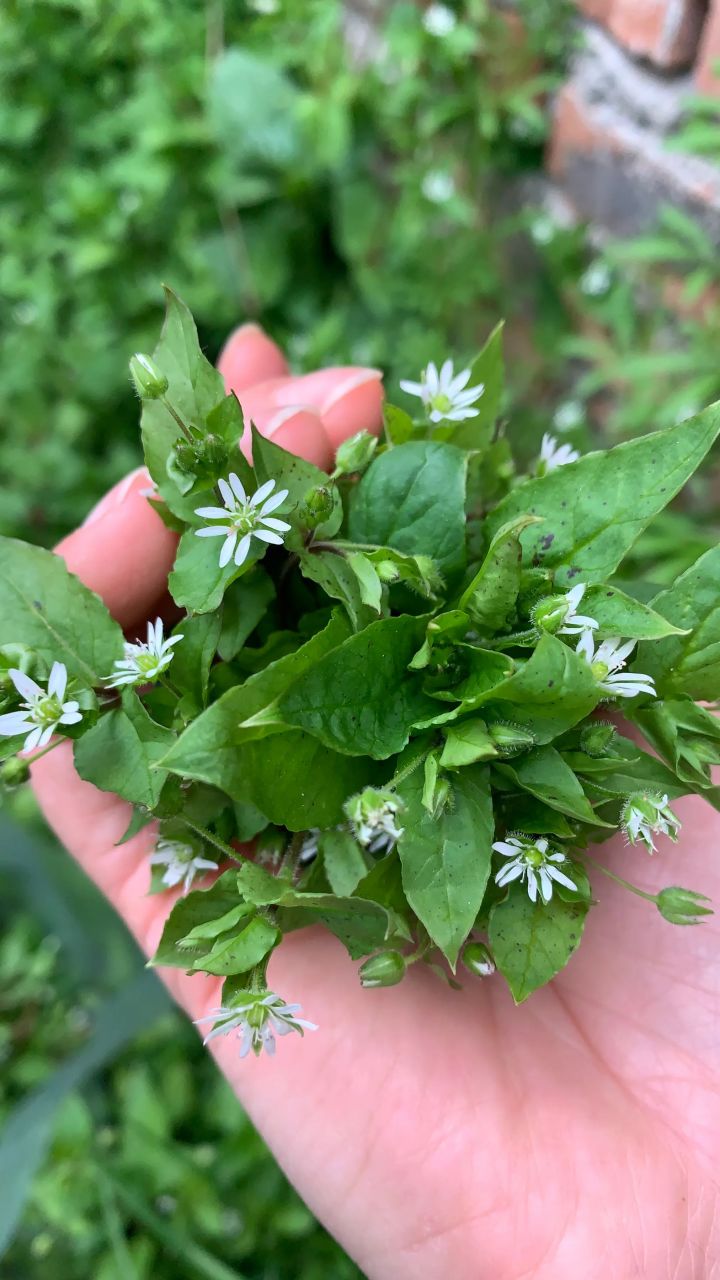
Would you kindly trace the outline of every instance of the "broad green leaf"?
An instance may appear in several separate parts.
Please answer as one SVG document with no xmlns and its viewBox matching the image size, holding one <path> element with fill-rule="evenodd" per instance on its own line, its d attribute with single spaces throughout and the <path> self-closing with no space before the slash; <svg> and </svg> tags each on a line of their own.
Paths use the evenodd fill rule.
<svg viewBox="0 0 720 1280">
<path fill-rule="evenodd" d="M 480 719 L 470 719 L 448 727 L 445 731 L 446 737 L 439 764 L 445 768 L 459 768 L 478 761 L 491 759 L 498 755 L 497 749 L 488 733 L 486 723 Z"/>
<path fill-rule="evenodd" d="M 185 617 L 175 628 L 175 634 L 182 634 L 182 640 L 174 646 L 172 663 L 167 677 L 190 698 L 197 710 L 201 710 L 207 702 L 210 667 L 214 659 L 220 634 L 221 618 L 219 613 Z"/>
<path fill-rule="evenodd" d="M 377 617 L 377 610 L 369 606 L 363 598 L 362 585 L 355 570 L 344 555 L 327 551 L 309 552 L 300 552 L 299 561 L 300 571 L 305 577 L 318 584 L 327 595 L 342 602 L 346 609 L 354 631 L 360 631 Z"/>
<path fill-rule="evenodd" d="M 550 746 L 543 746 L 535 749 L 517 758 L 495 765 L 501 775 L 516 782 L 518 786 L 546 804 L 575 819 L 600 826 L 608 825 L 596 815 L 575 774 L 557 750 Z"/>
<path fill-rule="evenodd" d="M 214 945 L 207 955 L 193 960 L 191 968 L 219 976 L 228 976 L 247 972 L 260 962 L 277 944 L 281 937 L 280 930 L 258 915 L 251 920 L 240 932 L 228 938 L 221 937 Z"/>
<path fill-rule="evenodd" d="M 367 556 L 357 552 L 353 552 L 348 555 L 348 563 L 356 577 L 359 587 L 362 602 L 376 614 L 380 613 L 382 609 L 382 583 L 372 562 Z"/>
<path fill-rule="evenodd" d="M 480 765 L 463 771 L 452 781 L 452 799 L 440 815 L 431 818 L 422 804 L 423 774 L 418 770 L 397 787 L 407 807 L 401 816 L 403 834 L 398 843 L 403 885 L 408 902 L 454 970 L 461 946 L 473 926 L 483 898 L 490 870 L 493 829 L 493 815 L 488 771 Z"/>
<path fill-rule="evenodd" d="M 491 441 L 493 428 L 500 412 L 504 388 L 503 336 L 505 322 L 501 321 L 491 333 L 485 345 L 472 364 L 468 387 L 484 384 L 484 393 L 472 407 L 477 411 L 475 417 L 454 425 L 450 438 L 453 443 L 463 448 L 477 450 L 485 448 Z"/>
<path fill-rule="evenodd" d="M 234 659 L 265 614 L 275 594 L 275 588 L 271 579 L 261 566 L 257 566 L 253 572 L 235 581 L 225 593 L 223 598 L 222 625 L 218 646 L 218 653 L 222 660 L 228 662 Z"/>
<path fill-rule="evenodd" d="M 494 719 L 508 719 L 533 732 L 538 746 L 549 742 L 585 718 L 599 702 L 601 695 L 588 663 L 572 649 L 553 635 L 542 636 L 531 658 L 511 677 L 488 692 L 485 704 L 487 715 Z"/>
<path fill-rule="evenodd" d="M 564 901 L 555 893 L 548 904 L 531 902 L 524 886 L 513 886 L 507 898 L 492 907 L 489 923 L 489 944 L 497 966 L 506 979 L 516 1003 L 521 1003 L 534 991 L 548 982 L 564 968 L 580 942 L 589 905 L 587 901 L 579 897 L 576 903 Z"/>
<path fill-rule="evenodd" d="M 204 429 L 207 416 L 225 397 L 224 383 L 220 375 L 202 354 L 193 318 L 184 303 L 169 289 L 165 287 L 166 313 L 160 340 L 153 354 L 154 362 L 168 379 L 169 385 L 165 398 L 184 422 L 200 430 Z M 200 505 L 196 497 L 182 495 L 168 473 L 167 464 L 182 431 L 162 400 L 145 400 L 142 406 L 142 436 L 146 465 L 158 489 L 171 511 L 185 520 L 190 518 L 194 508 Z"/>
<path fill-rule="evenodd" d="M 222 537 L 202 538 L 197 536 L 195 527 L 190 527 L 181 536 L 173 568 L 170 573 L 168 583 L 171 595 L 178 605 L 193 613 L 202 614 L 214 611 L 218 608 L 229 585 L 236 579 L 248 573 L 254 565 L 267 552 L 267 544 L 255 537 L 251 541 L 246 561 L 238 568 L 232 558 L 228 564 L 221 568 L 219 564 L 219 555 L 224 541 Z M 196 505 L 201 499 L 195 498 Z"/>
<path fill-rule="evenodd" d="M 105 791 L 110 791 L 134 804 L 153 808 L 158 802 L 167 773 L 157 764 L 175 741 L 174 733 L 151 719 L 134 691 L 127 691 L 123 694 L 122 707 L 114 709 L 102 716 L 93 727 L 74 743 L 74 762 L 80 777 Z"/>
<path fill-rule="evenodd" d="M 283 721 L 312 733 L 328 746 L 350 755 L 368 755 L 376 759 L 384 759 L 403 749 L 414 725 L 438 709 L 423 691 L 421 676 L 406 669 L 425 632 L 426 619 L 401 616 L 375 621 L 325 657 L 296 681 L 279 702 L 279 711 Z"/>
<path fill-rule="evenodd" d="M 451 610 L 436 615 L 430 619 L 427 625 L 425 640 L 420 648 L 411 661 L 410 666 L 412 670 L 422 670 L 428 667 L 432 657 L 434 648 L 441 645 L 445 642 L 462 638 L 470 628 L 470 621 L 468 615 L 461 610 Z"/>
<path fill-rule="evenodd" d="M 288 489 L 288 497 L 281 511 L 292 524 L 292 511 L 303 499 L 308 491 L 319 486 L 331 489 L 334 496 L 334 504 L 332 514 L 315 529 L 315 539 L 333 538 L 342 523 L 343 514 L 342 501 L 337 487 L 331 484 L 329 476 L 313 464 L 288 452 L 264 436 L 253 426 L 252 431 L 253 461 L 258 487 L 270 479 L 276 480 L 276 490 Z M 285 544 L 293 550 L 300 550 L 304 544 L 294 530 L 285 537 Z"/>
<path fill-rule="evenodd" d="M 383 410 L 385 433 L 392 447 L 405 443 L 411 439 L 414 431 L 412 418 L 403 410 L 386 402 Z"/>
<path fill-rule="evenodd" d="M 369 867 L 364 852 L 350 833 L 343 830 L 330 830 L 322 833 L 319 843 L 326 874 L 333 893 L 341 897 L 346 897 L 352 894 L 368 872 Z"/>
<path fill-rule="evenodd" d="M 463 593 L 458 603 L 459 608 L 469 613 L 476 625 L 492 632 L 502 630 L 515 607 L 520 588 L 522 556 L 520 536 L 524 528 L 539 522 L 534 516 L 520 516 L 499 529 L 493 538 L 484 561 Z"/>
<path fill-rule="evenodd" d="M 459 702 L 458 713 L 473 710 L 495 695 L 496 690 L 505 687 L 516 668 L 514 660 L 504 653 L 460 642 L 451 649 L 449 657 L 449 670 L 445 670 L 443 662 L 439 662 L 437 671 L 427 679 L 426 689 L 440 700 Z M 455 664 L 462 675 L 462 679 L 451 678 Z"/>
<path fill-rule="evenodd" d="M 633 719 L 651 744 L 669 764 L 681 782 L 686 784 L 686 788 L 706 790 L 713 783 L 710 766 L 720 762 L 720 726 L 717 717 L 685 696 L 678 699 L 666 699 L 633 712 Z"/>
<path fill-rule="evenodd" d="M 555 570 L 557 585 L 572 586 L 578 582 L 598 583 L 610 578 L 641 532 L 670 501 L 699 466 L 720 431 L 720 405 L 712 405 L 698 415 L 675 426 L 616 446 L 608 452 L 595 452 L 516 487 L 489 516 L 489 530 L 492 535 L 516 516 L 531 514 L 542 518 L 543 524 L 526 529 L 521 536 L 525 561 Z"/>
<path fill-rule="evenodd" d="M 393 547 L 402 552 L 431 556 L 443 572 L 451 574 L 462 570 L 465 562 L 465 506 L 466 456 L 452 445 L 431 441 L 411 441 L 399 449 L 391 449 L 375 458 L 354 491 L 349 514 L 349 536 L 354 542 Z"/>
<path fill-rule="evenodd" d="M 720 696 L 720 546 L 705 553 L 666 590 L 657 595 L 652 603 L 654 609 L 676 626 L 687 630 L 689 634 L 669 637 L 656 644 L 643 644 L 638 651 L 638 668 L 654 677 L 660 695 L 687 694 L 696 699 L 715 700 Z"/>
<path fill-rule="evenodd" d="M 681 630 L 652 608 L 611 586 L 598 584 L 589 588 L 582 599 L 579 611 L 597 621 L 602 633 L 620 636 L 626 639 L 654 640 L 677 634 Z"/>
<path fill-rule="evenodd" d="M 34 651 L 50 669 L 54 661 L 64 662 L 69 675 L 91 686 L 99 684 L 100 678 L 111 673 L 114 661 L 123 656 L 123 634 L 101 600 L 68 571 L 63 560 L 53 553 L 17 540 L 3 537 L 0 541 L 0 645 L 21 644 Z"/>
<path fill-rule="evenodd" d="M 170 966 L 188 969 L 200 950 L 205 954 L 213 947 L 215 937 L 211 929 L 214 923 L 223 920 L 233 913 L 233 925 L 237 924 L 243 915 L 250 916 L 253 912 L 253 906 L 241 901 L 237 885 L 237 871 L 229 870 L 220 875 L 209 888 L 193 890 L 176 901 L 166 921 L 161 939 L 151 963 L 156 966 Z M 191 944 L 184 947 L 180 945 L 187 938 Z"/>
</svg>

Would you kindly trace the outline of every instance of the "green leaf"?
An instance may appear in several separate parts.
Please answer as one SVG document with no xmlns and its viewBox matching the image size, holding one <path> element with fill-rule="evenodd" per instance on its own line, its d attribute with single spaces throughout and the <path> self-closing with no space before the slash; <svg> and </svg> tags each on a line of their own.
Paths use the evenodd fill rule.
<svg viewBox="0 0 720 1280">
<path fill-rule="evenodd" d="M 391 449 L 374 459 L 353 494 L 349 517 L 349 537 L 355 542 L 389 546 L 410 554 L 424 554 L 432 557 L 444 573 L 452 574 L 462 570 L 465 562 L 465 508 L 466 456 L 451 445 L 430 441 L 413 441 L 397 449 Z"/>
<path fill-rule="evenodd" d="M 495 765 L 501 775 L 514 781 L 517 785 L 549 806 L 575 819 L 600 826 L 608 825 L 596 815 L 575 774 L 557 750 L 549 745 L 534 749 L 521 757 Z"/>
<path fill-rule="evenodd" d="M 500 412 L 504 388 L 503 336 L 505 321 L 501 321 L 492 332 L 483 348 L 472 364 L 468 386 L 472 387 L 481 383 L 485 386 L 483 394 L 473 407 L 477 412 L 476 416 L 454 426 L 450 440 L 457 446 L 468 449 L 481 450 L 490 443 L 494 426 Z"/>
<path fill-rule="evenodd" d="M 267 609 L 275 594 L 274 584 L 263 568 L 257 565 L 253 572 L 233 583 L 223 596 L 222 627 L 218 644 L 218 653 L 222 660 L 228 662 L 235 658 L 266 613 Z"/>
<path fill-rule="evenodd" d="M 184 422 L 200 430 L 204 429 L 207 416 L 225 397 L 224 383 L 220 375 L 201 353 L 193 317 L 183 302 L 167 286 L 165 290 L 166 314 L 160 339 L 153 354 L 154 361 L 170 383 L 165 398 Z M 200 504 L 195 496 L 183 496 L 168 474 L 167 465 L 177 441 L 181 436 L 180 428 L 162 400 L 145 400 L 143 404 L 141 428 L 146 465 L 159 491 L 172 512 L 184 519 L 189 519 L 194 509 Z"/>
<path fill-rule="evenodd" d="M 599 702 L 601 694 L 587 662 L 556 637 L 547 634 L 542 636 L 531 658 L 514 674 L 488 692 L 484 701 L 485 711 L 489 718 L 507 718 L 531 731 L 539 745 L 549 742 L 585 718 Z"/>
<path fill-rule="evenodd" d="M 484 561 L 458 601 L 459 609 L 466 611 L 478 626 L 493 632 L 502 629 L 514 609 L 520 589 L 522 557 L 520 534 L 527 527 L 538 522 L 535 516 L 520 516 L 499 529 L 493 538 Z"/>
<path fill-rule="evenodd" d="M 214 611 L 218 608 L 229 585 L 236 579 L 247 574 L 267 550 L 267 544 L 256 538 L 251 539 L 249 552 L 245 562 L 238 568 L 232 558 L 228 564 L 221 568 L 219 564 L 219 556 L 223 543 L 222 538 L 203 538 L 196 536 L 196 528 L 188 528 L 180 539 L 173 568 L 170 573 L 168 583 L 171 594 L 178 605 L 192 613 L 203 614 Z M 194 499 L 195 503 L 202 502 L 202 495 Z"/>
<path fill-rule="evenodd" d="M 222 938 L 216 943 L 208 954 L 193 961 L 192 968 L 211 974 L 221 976 L 228 976 L 247 972 L 260 962 L 277 944 L 282 936 L 278 928 L 272 925 L 261 917 L 254 917 L 241 932 L 228 939 Z"/>
<path fill-rule="evenodd" d="M 343 555 L 327 551 L 311 552 L 300 552 L 299 566 L 303 576 L 318 584 L 329 597 L 341 601 L 345 607 L 354 631 L 360 631 L 377 617 L 377 611 L 364 601 L 362 585 L 355 570 Z"/>
<path fill-rule="evenodd" d="M 182 635 L 182 640 L 174 647 L 172 664 L 168 673 L 173 685 L 189 696 L 197 710 L 203 709 L 207 702 L 210 669 L 217 649 L 220 634 L 221 618 L 219 613 L 185 617 L 174 630 Z"/>
<path fill-rule="evenodd" d="M 627 639 L 654 640 L 680 633 L 682 629 L 675 626 L 658 612 L 614 587 L 599 584 L 589 588 L 581 601 L 580 611 L 596 620 L 601 631 Z"/>
<path fill-rule="evenodd" d="M 269 479 L 275 480 L 277 490 L 288 489 L 288 497 L 283 505 L 283 512 L 292 511 L 303 499 L 308 491 L 319 486 L 330 489 L 334 497 L 334 502 L 332 514 L 315 529 L 315 539 L 331 539 L 337 532 L 342 522 L 343 514 L 342 500 L 337 487 L 332 484 L 328 475 L 313 464 L 288 452 L 259 433 L 253 424 L 252 433 L 253 463 L 259 487 Z M 295 530 L 286 536 L 284 543 L 293 550 L 299 550 L 305 545 Z"/>
<path fill-rule="evenodd" d="M 382 609 L 382 583 L 372 562 L 366 555 L 356 552 L 348 554 L 347 561 L 357 580 L 362 602 L 375 613 L 379 614 Z"/>
<path fill-rule="evenodd" d="M 619 445 L 607 452 L 596 452 L 516 487 L 489 516 L 489 530 L 492 535 L 512 519 L 528 513 L 542 518 L 544 524 L 524 530 L 522 541 L 525 561 L 555 570 L 557 585 L 571 586 L 578 582 L 598 583 L 609 578 L 645 527 L 670 501 L 699 466 L 720 431 L 720 405 L 712 405 L 702 413 L 675 426 Z"/>
<path fill-rule="evenodd" d="M 392 447 L 405 443 L 411 439 L 414 431 L 412 418 L 403 410 L 386 402 L 383 409 L 385 433 Z"/>
<path fill-rule="evenodd" d="M 710 766 L 720 762 L 720 724 L 714 715 L 685 696 L 678 699 L 667 699 L 633 711 L 633 718 L 651 745 L 668 762 L 680 781 L 685 784 L 684 790 L 701 790 L 706 793 L 712 782 Z"/>
<path fill-rule="evenodd" d="M 473 926 L 483 898 L 490 870 L 493 833 L 493 815 L 488 772 L 481 765 L 464 770 L 452 783 L 452 799 L 441 814 L 431 818 L 422 804 L 423 776 L 419 770 L 399 785 L 398 791 L 407 806 L 401 817 L 403 834 L 398 843 L 403 885 L 408 902 L 454 970 L 461 946 Z"/>
<path fill-rule="evenodd" d="M 589 905 L 587 901 L 565 902 L 555 893 L 548 904 L 531 902 L 525 889 L 520 886 L 511 890 L 507 898 L 492 908 L 489 921 L 489 943 L 496 965 L 507 981 L 516 1003 L 521 1003 L 534 991 L 545 984 L 564 968 L 580 942 Z"/>
<path fill-rule="evenodd" d="M 660 695 L 687 694 L 696 699 L 715 700 L 720 696 L 720 548 L 716 547 L 703 555 L 666 590 L 657 595 L 652 602 L 653 608 L 677 627 L 685 629 L 689 634 L 669 637 L 655 644 L 642 644 L 638 652 L 638 669 L 654 677 Z"/>
<path fill-rule="evenodd" d="M 123 693 L 122 708 L 114 709 L 102 716 L 93 727 L 74 743 L 74 762 L 80 777 L 105 791 L 110 791 L 134 804 L 152 808 L 157 805 L 166 776 L 165 771 L 157 765 L 176 738 L 172 731 L 157 724 L 151 719 L 136 694 L 130 690 Z"/>
<path fill-rule="evenodd" d="M 445 741 L 439 764 L 445 768 L 459 768 L 478 761 L 491 759 L 498 755 L 497 749 L 488 733 L 486 723 L 480 719 L 470 719 L 447 728 Z"/>
<path fill-rule="evenodd" d="M 382 760 L 402 750 L 409 739 L 411 728 L 425 716 L 436 714 L 437 708 L 423 691 L 420 676 L 406 669 L 425 632 L 426 619 L 402 616 L 374 622 L 326 656 L 296 681 L 280 701 L 279 712 L 284 722 L 312 733 L 328 746 L 351 755 L 367 755 Z"/>
<path fill-rule="evenodd" d="M 63 560 L 49 551 L 3 536 L 0 540 L 0 644 L 21 644 L 36 652 L 49 669 L 54 661 L 64 662 L 69 675 L 91 686 L 99 684 L 100 678 L 111 673 L 114 661 L 123 656 L 123 634 L 100 599 L 68 571 Z"/>
<path fill-rule="evenodd" d="M 207 954 L 214 942 L 213 926 L 233 913 L 233 925 L 237 924 L 241 917 L 253 914 L 253 905 L 241 902 L 238 891 L 236 870 L 229 870 L 220 875 L 209 888 L 193 890 L 176 901 L 165 923 L 161 939 L 152 961 L 152 965 L 179 967 L 186 970 L 190 967 L 197 946 Z M 179 946 L 185 940 L 190 940 L 192 946 Z"/>
<path fill-rule="evenodd" d="M 337 830 L 322 832 L 319 843 L 326 874 L 333 893 L 340 897 L 350 896 L 368 873 L 368 863 L 362 849 L 348 831 Z"/>
</svg>

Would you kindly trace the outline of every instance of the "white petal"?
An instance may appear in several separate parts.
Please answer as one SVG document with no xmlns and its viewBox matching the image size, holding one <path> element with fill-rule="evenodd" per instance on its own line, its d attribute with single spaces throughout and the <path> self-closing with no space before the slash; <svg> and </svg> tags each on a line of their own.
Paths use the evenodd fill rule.
<svg viewBox="0 0 720 1280">
<path fill-rule="evenodd" d="M 441 367 L 439 377 L 441 387 L 447 391 L 450 382 L 453 376 L 453 361 L 450 359 L 446 359 Z"/>
<path fill-rule="evenodd" d="M 253 529 L 253 536 L 265 542 L 275 545 L 283 545 L 283 538 L 278 534 L 271 531 L 260 528 Z"/>
<path fill-rule="evenodd" d="M 427 391 L 431 396 L 435 395 L 439 388 L 439 377 L 437 368 L 434 362 L 430 362 L 426 368 L 424 378 Z"/>
<path fill-rule="evenodd" d="M 567 875 L 559 870 L 554 866 L 548 866 L 546 869 L 548 875 L 553 879 L 568 888 L 574 891 L 577 891 L 578 887 Z"/>
<path fill-rule="evenodd" d="M 289 532 L 292 526 L 289 523 L 273 517 L 260 516 L 259 518 L 263 525 L 275 530 L 282 532 Z"/>
<path fill-rule="evenodd" d="M 227 520 L 228 512 L 227 508 L 223 508 L 215 506 L 206 507 L 195 509 L 195 514 L 204 519 L 220 519 Z"/>
<path fill-rule="evenodd" d="M 263 483 L 253 495 L 250 499 L 250 506 L 256 507 L 264 502 L 272 492 L 275 486 L 275 480 L 271 479 Z M 284 491 L 285 496 L 288 491 Z"/>
<path fill-rule="evenodd" d="M 220 478 L 217 483 L 223 500 L 226 505 L 227 509 L 231 511 L 235 510 L 236 504 L 233 492 L 226 479 Z"/>
<path fill-rule="evenodd" d="M 235 563 L 238 567 L 242 565 L 246 559 L 250 548 L 251 540 L 251 535 L 247 534 L 239 541 L 235 555 Z"/>
<path fill-rule="evenodd" d="M 285 489 L 273 495 L 264 502 L 260 510 L 260 516 L 264 517 L 281 506 L 288 496 L 289 490 Z"/>
<path fill-rule="evenodd" d="M 497 874 L 495 878 L 496 883 L 499 887 L 503 887 L 513 881 L 523 876 L 524 872 L 524 867 L 519 864 L 509 864 L 502 868 Z"/>
<path fill-rule="evenodd" d="M 64 696 L 67 683 L 67 670 L 65 665 L 60 662 L 54 662 L 50 672 L 48 684 L 48 693 L 56 695 L 61 703 Z"/>
<path fill-rule="evenodd" d="M 0 715 L 0 736 L 15 736 L 27 731 L 34 723 L 26 711 L 16 711 L 4 715 Z"/>
<path fill-rule="evenodd" d="M 8 674 L 16 690 L 26 699 L 30 701 L 39 696 L 44 696 L 45 692 L 38 684 L 22 671 L 15 669 L 10 669 Z"/>
<path fill-rule="evenodd" d="M 546 905 L 552 898 L 552 883 L 547 868 L 539 868 L 540 891 L 543 901 Z"/>
<path fill-rule="evenodd" d="M 83 718 L 81 713 L 77 711 L 70 711 L 63 713 L 58 722 L 60 724 L 72 725 L 81 722 L 82 718 Z"/>
<path fill-rule="evenodd" d="M 437 421 L 442 417 L 449 421 L 465 421 L 479 415 L 479 409 L 463 408 L 458 408 L 452 410 L 445 414 L 438 417 Z"/>
<path fill-rule="evenodd" d="M 527 888 L 530 900 L 534 903 L 537 899 L 537 893 L 538 887 L 536 874 L 534 868 L 528 868 Z"/>
<path fill-rule="evenodd" d="M 566 599 L 573 613 L 575 613 L 582 599 L 586 589 L 586 584 L 580 582 L 566 593 Z"/>
<path fill-rule="evenodd" d="M 234 472 L 229 475 L 229 481 L 232 491 L 239 502 L 244 504 L 247 500 L 247 495 L 244 487 L 238 475 Z"/>
<path fill-rule="evenodd" d="M 478 384 L 475 386 L 467 389 L 452 397 L 454 403 L 454 407 L 463 408 L 472 404 L 481 397 L 484 392 L 484 384 Z"/>
<path fill-rule="evenodd" d="M 450 398 L 455 399 L 460 392 L 466 387 L 471 375 L 471 368 L 466 368 L 453 377 L 450 382 L 447 389 L 447 393 Z"/>
<path fill-rule="evenodd" d="M 399 383 L 400 388 L 408 394 L 422 398 L 425 396 L 425 386 L 421 383 L 405 380 L 401 380 Z"/>
<path fill-rule="evenodd" d="M 206 527 L 208 526 L 195 530 L 195 536 L 204 537 L 227 536 L 233 533 L 233 530 L 227 526 Z"/>
<path fill-rule="evenodd" d="M 232 557 L 237 541 L 237 535 L 236 531 L 232 531 L 226 539 L 220 552 L 219 561 L 219 567 L 224 568 L 228 563 Z"/>
<path fill-rule="evenodd" d="M 492 844 L 492 849 L 506 856 L 516 857 L 518 851 L 522 846 L 521 842 L 511 836 L 507 841 L 497 841 Z"/>
<path fill-rule="evenodd" d="M 25 741 L 23 749 L 25 751 L 34 749 L 39 746 L 44 745 L 42 740 L 44 731 L 40 726 L 36 726 L 29 734 Z M 50 730 L 50 737 L 52 734 L 52 727 Z"/>
<path fill-rule="evenodd" d="M 591 632 L 584 632 L 581 636 L 576 649 L 577 653 L 585 657 L 588 663 L 592 663 L 594 659 L 594 639 Z"/>
</svg>

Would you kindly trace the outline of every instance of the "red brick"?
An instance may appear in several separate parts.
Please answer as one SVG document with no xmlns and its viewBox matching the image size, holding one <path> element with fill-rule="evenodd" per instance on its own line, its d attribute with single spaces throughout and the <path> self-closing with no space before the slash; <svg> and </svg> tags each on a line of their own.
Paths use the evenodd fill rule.
<svg viewBox="0 0 720 1280">
<path fill-rule="evenodd" d="M 695 81 L 697 89 L 700 93 L 720 96 L 720 77 L 714 70 L 714 64 L 720 62 L 720 4 L 718 0 L 714 0 L 706 21 L 701 40 L 695 75 Z"/>
<path fill-rule="evenodd" d="M 636 57 L 647 58 L 662 68 L 674 68 L 690 65 L 695 56 L 702 27 L 703 11 L 702 0 L 575 0 L 587 17 L 604 25 L 614 38 Z"/>
</svg>

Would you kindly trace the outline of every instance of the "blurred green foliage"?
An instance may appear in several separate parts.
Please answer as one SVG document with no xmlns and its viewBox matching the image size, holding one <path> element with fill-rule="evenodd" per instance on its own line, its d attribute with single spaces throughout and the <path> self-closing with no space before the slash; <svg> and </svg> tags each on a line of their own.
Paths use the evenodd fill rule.
<svg viewBox="0 0 720 1280">
<path fill-rule="evenodd" d="M 518 0 L 526 35 L 486 0 L 459 0 L 441 37 L 416 4 L 365 5 L 373 24 L 337 0 L 260 0 L 223 6 L 220 0 L 5 0 L 0 48 L 0 175 L 3 323 L 0 531 L 50 544 L 75 524 L 110 484 L 138 462 L 137 412 L 126 371 L 130 353 L 155 344 L 164 279 L 189 302 L 210 356 L 240 320 L 260 319 L 300 369 L 335 361 L 382 365 L 394 395 L 398 377 L 415 377 L 429 359 L 472 356 L 501 315 L 507 317 L 509 401 L 523 457 L 549 429 L 578 446 L 665 426 L 719 395 L 720 275 L 715 245 L 688 217 L 670 209 L 655 231 L 629 244 L 589 249 L 583 227 L 564 225 L 541 207 L 540 171 L 548 121 L 547 100 L 574 40 L 568 0 Z M 150 986 L 147 1024 L 138 1039 L 132 1016 L 119 1029 L 115 1004 L 141 979 L 137 952 L 95 891 L 42 836 L 27 796 L 10 801 L 18 826 L 0 825 L 0 1121 L 20 1133 L 25 1182 L 0 1221 L 15 1233 L 2 1265 L 8 1277 L 119 1280 L 163 1279 L 342 1280 L 360 1275 L 291 1191 L 191 1033 Z M 708 476 L 693 488 L 691 511 L 669 513 L 644 535 L 635 567 L 667 583 L 715 537 L 709 519 L 717 505 Z M 710 105 L 699 104 L 679 144 L 715 154 Z M 668 272 L 684 276 L 682 288 L 668 289 Z"/>
</svg>

